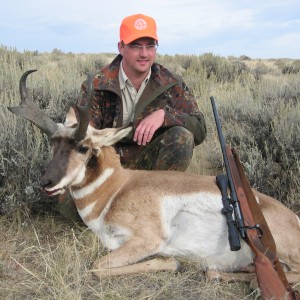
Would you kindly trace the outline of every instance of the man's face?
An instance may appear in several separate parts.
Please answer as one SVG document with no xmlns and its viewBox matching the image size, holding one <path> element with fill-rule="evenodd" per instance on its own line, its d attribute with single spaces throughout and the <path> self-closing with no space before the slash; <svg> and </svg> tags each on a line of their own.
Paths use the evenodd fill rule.
<svg viewBox="0 0 300 300">
<path fill-rule="evenodd" d="M 125 72 L 128 77 L 133 76 L 140 76 L 143 74 L 147 74 L 149 70 L 154 62 L 156 55 L 157 42 L 151 38 L 140 38 L 128 44 L 121 42 L 118 45 L 119 51 L 123 58 L 123 67 Z"/>
</svg>

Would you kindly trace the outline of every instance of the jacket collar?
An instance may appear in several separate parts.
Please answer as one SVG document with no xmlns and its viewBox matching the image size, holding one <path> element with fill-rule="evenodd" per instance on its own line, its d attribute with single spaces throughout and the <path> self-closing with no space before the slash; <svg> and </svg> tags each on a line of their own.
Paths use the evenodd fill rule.
<svg viewBox="0 0 300 300">
<path fill-rule="evenodd" d="M 97 75 L 96 83 L 94 80 L 94 85 L 98 87 L 100 90 L 108 90 L 113 91 L 120 94 L 120 90 L 118 77 L 120 65 L 122 58 L 123 57 L 119 54 L 110 64 L 101 69 L 101 73 Z M 151 68 L 151 72 L 150 81 L 156 87 L 160 87 L 167 86 L 173 83 L 177 83 L 177 80 L 172 73 L 162 66 L 160 64 L 154 63 Z"/>
</svg>

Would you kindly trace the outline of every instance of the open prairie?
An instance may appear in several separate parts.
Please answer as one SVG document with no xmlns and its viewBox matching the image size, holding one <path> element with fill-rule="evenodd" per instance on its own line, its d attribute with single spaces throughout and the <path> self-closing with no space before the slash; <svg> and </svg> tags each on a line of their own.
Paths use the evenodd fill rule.
<svg viewBox="0 0 300 300">
<path fill-rule="evenodd" d="M 57 123 L 63 121 L 67 108 L 76 103 L 80 96 L 80 86 L 86 77 L 86 72 L 95 72 L 114 58 L 115 54 L 83 54 L 63 53 L 56 48 L 50 53 L 26 52 L 22 53 L 0 46 L 0 144 L 0 232 L 2 237 L 0 247 L 0 298 L 6 299 L 259 299 L 259 292 L 250 290 L 248 284 L 226 282 L 208 281 L 204 275 L 204 270 L 199 269 L 195 260 L 181 260 L 182 268 L 178 273 L 163 272 L 152 274 L 124 276 L 99 280 L 89 270 L 96 257 L 105 254 L 105 250 L 95 236 L 80 222 L 74 223 L 57 212 L 59 205 L 57 199 L 47 198 L 40 192 L 39 179 L 50 156 L 50 148 L 47 138 L 34 126 L 9 112 L 6 107 L 18 105 L 20 99 L 18 87 L 21 74 L 28 69 L 39 69 L 27 79 L 29 94 Z M 208 128 L 208 136 L 205 142 L 195 149 L 194 157 L 188 171 L 193 173 L 216 175 L 222 172 L 222 158 L 209 98 L 215 95 L 222 120 L 223 130 L 227 143 L 236 148 L 251 185 L 261 192 L 274 196 L 300 216 L 300 61 L 288 59 L 253 60 L 245 56 L 224 58 L 208 53 L 199 56 L 193 55 L 158 56 L 157 61 L 181 76 L 192 89 L 199 102 L 199 108 L 205 115 Z M 294 287 L 300 291 L 300 282 Z"/>
</svg>

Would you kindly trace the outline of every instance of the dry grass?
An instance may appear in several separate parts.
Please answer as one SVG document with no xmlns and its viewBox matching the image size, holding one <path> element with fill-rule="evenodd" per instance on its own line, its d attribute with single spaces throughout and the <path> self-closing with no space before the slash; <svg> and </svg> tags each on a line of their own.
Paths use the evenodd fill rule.
<svg viewBox="0 0 300 300">
<path fill-rule="evenodd" d="M 259 297 L 257 291 L 251 292 L 247 284 L 220 282 L 209 282 L 194 261 L 181 260 L 182 270 L 176 274 L 167 272 L 97 279 L 89 270 L 93 260 L 106 252 L 95 236 L 81 224 L 71 223 L 56 215 L 37 217 L 34 213 L 48 213 L 55 204 L 53 200 L 45 199 L 39 191 L 39 178 L 49 155 L 49 143 L 35 127 L 9 113 L 6 107 L 19 102 L 18 82 L 23 71 L 36 68 L 40 71 L 28 79 L 29 91 L 42 108 L 57 121 L 62 121 L 67 107 L 78 100 L 81 81 L 85 80 L 85 71 L 93 72 L 112 60 L 113 54 L 85 55 L 64 54 L 58 50 L 43 54 L 28 52 L 21 53 L 0 46 L 0 144 L 0 212 L 7 215 L 0 218 L 0 299 L 190 299 L 255 299 Z M 280 196 L 281 201 L 300 214 L 300 150 L 299 146 L 300 126 L 299 122 L 300 104 L 300 73 L 282 75 L 281 70 L 291 61 L 248 61 L 242 62 L 235 58 L 228 60 L 208 54 L 201 56 L 158 56 L 159 62 L 182 76 L 193 90 L 206 119 L 209 134 L 206 140 L 196 151 L 188 171 L 201 174 L 217 174 L 222 168 L 220 149 L 209 99 L 212 94 L 217 98 L 227 141 L 237 147 L 252 184 L 261 191 Z M 274 162 L 274 151 L 279 158 Z"/>
<path fill-rule="evenodd" d="M 251 292 L 246 284 L 208 281 L 203 274 L 203 270 L 197 268 L 197 264 L 192 261 L 181 261 L 182 266 L 181 271 L 177 273 L 165 272 L 98 279 L 89 271 L 91 264 L 96 257 L 104 254 L 104 250 L 94 235 L 82 225 L 70 223 L 58 217 L 34 217 L 28 218 L 23 216 L 17 220 L 10 220 L 2 217 L 0 224 L 0 231 L 2 238 L 0 249 L 0 299 L 117 299 L 241 299 L 257 299 L 257 291 Z"/>
</svg>

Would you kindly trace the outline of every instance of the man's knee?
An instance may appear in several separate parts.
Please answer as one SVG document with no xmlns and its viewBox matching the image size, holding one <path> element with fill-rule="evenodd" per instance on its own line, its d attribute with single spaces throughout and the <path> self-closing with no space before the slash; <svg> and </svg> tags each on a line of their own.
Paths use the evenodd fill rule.
<svg viewBox="0 0 300 300">
<path fill-rule="evenodd" d="M 194 147 L 194 137 L 192 133 L 188 130 L 185 128 L 181 126 L 176 126 L 172 127 L 166 131 L 166 141 L 167 139 L 169 144 L 170 143 L 184 145 L 185 147 L 193 149 Z"/>
<path fill-rule="evenodd" d="M 165 169 L 170 170 L 185 171 L 188 167 L 192 158 L 193 154 L 194 144 L 194 138 L 192 133 L 183 127 L 180 126 L 176 126 L 171 128 L 164 133 L 164 136 L 161 140 L 162 147 L 160 148 L 159 153 L 156 164 L 155 169 Z"/>
<path fill-rule="evenodd" d="M 184 171 L 187 169 L 192 158 L 194 146 L 194 139 L 193 134 L 182 126 L 176 126 L 170 128 L 163 133 L 150 143 L 131 165 L 130 168 L 134 169 L 159 170 L 171 170 Z"/>
</svg>

